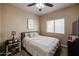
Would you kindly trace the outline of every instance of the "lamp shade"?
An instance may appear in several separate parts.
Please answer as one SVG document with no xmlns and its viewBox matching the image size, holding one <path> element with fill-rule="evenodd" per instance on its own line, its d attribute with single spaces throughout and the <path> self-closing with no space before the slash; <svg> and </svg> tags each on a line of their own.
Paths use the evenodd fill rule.
<svg viewBox="0 0 79 59">
<path fill-rule="evenodd" d="M 12 31 L 11 35 L 12 33 L 12 35 L 16 35 L 16 31 Z"/>
</svg>

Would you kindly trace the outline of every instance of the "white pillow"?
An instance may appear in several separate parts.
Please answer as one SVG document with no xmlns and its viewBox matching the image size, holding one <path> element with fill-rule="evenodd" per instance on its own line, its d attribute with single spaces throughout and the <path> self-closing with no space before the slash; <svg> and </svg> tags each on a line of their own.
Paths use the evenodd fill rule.
<svg viewBox="0 0 79 59">
<path fill-rule="evenodd" d="M 25 37 L 33 37 L 35 35 L 32 33 L 25 33 Z"/>
<path fill-rule="evenodd" d="M 36 32 L 34 32 L 34 36 L 38 36 L 40 35 Z"/>
<path fill-rule="evenodd" d="M 25 37 L 31 37 L 38 36 L 40 35 L 36 32 L 32 32 L 34 33 L 25 33 Z"/>
<path fill-rule="evenodd" d="M 35 35 L 33 33 L 29 33 L 29 37 L 33 37 Z"/>
<path fill-rule="evenodd" d="M 28 37 L 28 33 L 25 33 L 25 37 Z"/>
<path fill-rule="evenodd" d="M 25 37 L 30 37 L 30 34 L 29 33 L 25 33 Z"/>
</svg>

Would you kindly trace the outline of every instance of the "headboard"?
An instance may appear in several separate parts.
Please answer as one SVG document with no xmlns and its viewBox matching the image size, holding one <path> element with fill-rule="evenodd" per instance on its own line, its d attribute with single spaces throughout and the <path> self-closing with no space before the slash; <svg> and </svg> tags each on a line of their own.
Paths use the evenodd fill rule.
<svg viewBox="0 0 79 59">
<path fill-rule="evenodd" d="M 27 32 L 22 32 L 21 35 L 21 42 L 25 36 L 25 33 L 29 33 L 38 32 L 36 31 L 31 31 Z"/>
<path fill-rule="evenodd" d="M 25 37 L 25 33 L 31 33 L 35 32 L 39 33 L 36 31 L 30 31 L 28 32 L 22 32 L 21 35 L 21 47 L 23 45 L 22 42 L 23 38 Z"/>
</svg>

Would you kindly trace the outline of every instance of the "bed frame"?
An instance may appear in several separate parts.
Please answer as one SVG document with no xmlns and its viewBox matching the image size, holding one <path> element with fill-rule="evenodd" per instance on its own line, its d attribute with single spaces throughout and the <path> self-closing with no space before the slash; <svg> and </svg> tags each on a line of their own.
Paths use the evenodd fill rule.
<svg viewBox="0 0 79 59">
<path fill-rule="evenodd" d="M 25 33 L 31 33 L 35 32 L 39 33 L 36 31 L 31 31 L 29 32 L 22 32 L 21 35 L 21 47 L 22 45 L 23 49 L 27 50 L 23 47 L 22 41 L 25 36 Z M 59 45 L 58 49 L 57 49 L 55 54 L 53 55 L 55 56 L 59 56 L 61 51 L 61 43 L 59 41 Z M 28 54 L 32 56 L 28 51 L 26 51 Z"/>
</svg>

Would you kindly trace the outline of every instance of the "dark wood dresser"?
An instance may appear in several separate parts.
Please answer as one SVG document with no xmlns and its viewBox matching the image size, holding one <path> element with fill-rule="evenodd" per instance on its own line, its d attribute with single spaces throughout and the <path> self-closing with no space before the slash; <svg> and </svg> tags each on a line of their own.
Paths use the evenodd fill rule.
<svg viewBox="0 0 79 59">
<path fill-rule="evenodd" d="M 73 42 L 68 41 L 68 56 L 79 56 L 79 38 L 75 38 L 77 39 Z"/>
</svg>

